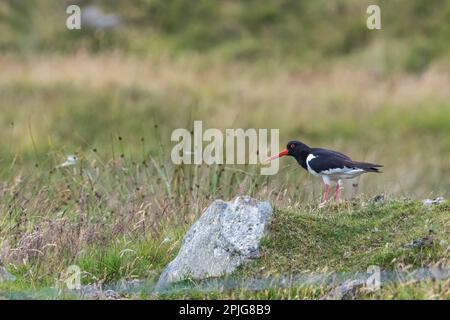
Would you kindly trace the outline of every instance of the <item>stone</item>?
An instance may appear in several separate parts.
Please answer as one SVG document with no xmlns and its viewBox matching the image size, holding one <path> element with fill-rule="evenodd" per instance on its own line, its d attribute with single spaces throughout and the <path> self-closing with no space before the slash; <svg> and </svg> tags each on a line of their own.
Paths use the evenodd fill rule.
<svg viewBox="0 0 450 320">
<path fill-rule="evenodd" d="M 345 281 L 341 284 L 333 289 L 327 294 L 325 296 L 321 297 L 321 300 L 347 300 L 352 299 L 352 297 L 356 294 L 357 290 L 361 288 L 365 285 L 366 281 L 365 279 L 352 279 L 354 280 L 349 280 Z"/>
<path fill-rule="evenodd" d="M 256 200 L 247 196 L 242 196 L 228 202 L 221 200 L 216 200 L 204 211 L 202 215 L 192 226 L 185 236 L 180 251 L 174 260 L 170 262 L 162 273 L 156 286 L 156 291 L 161 290 L 169 283 L 187 279 L 202 279 L 221 276 L 232 273 L 237 267 L 250 260 L 259 257 L 259 242 L 265 233 L 273 211 L 269 203 Z"/>
<path fill-rule="evenodd" d="M 7 271 L 5 267 L 0 265 L 0 283 L 6 282 L 8 281 L 12 281 L 12 282 L 16 280 L 16 277 Z"/>
<path fill-rule="evenodd" d="M 444 202 L 446 200 L 442 197 L 438 197 L 434 199 L 426 199 L 422 200 L 422 204 L 425 206 L 428 206 L 440 204 Z"/>
</svg>

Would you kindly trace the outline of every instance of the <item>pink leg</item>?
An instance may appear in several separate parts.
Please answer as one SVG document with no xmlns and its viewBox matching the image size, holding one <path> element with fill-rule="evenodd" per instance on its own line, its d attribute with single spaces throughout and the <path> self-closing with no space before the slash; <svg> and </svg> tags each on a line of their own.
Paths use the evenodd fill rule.
<svg viewBox="0 0 450 320">
<path fill-rule="evenodd" d="M 326 184 L 325 183 L 323 191 L 323 195 L 321 203 L 319 204 L 319 208 L 323 207 L 326 203 L 328 199 L 329 195 L 329 186 L 330 185 Z"/>
<path fill-rule="evenodd" d="M 338 202 L 339 202 L 340 198 L 340 194 L 341 186 L 339 180 L 336 185 L 335 196 L 335 201 Z"/>
</svg>

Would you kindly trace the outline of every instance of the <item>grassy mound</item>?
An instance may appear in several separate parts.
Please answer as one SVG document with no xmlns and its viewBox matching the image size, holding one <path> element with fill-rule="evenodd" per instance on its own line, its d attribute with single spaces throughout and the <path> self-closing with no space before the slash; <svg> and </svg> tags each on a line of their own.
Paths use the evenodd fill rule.
<svg viewBox="0 0 450 320">
<path fill-rule="evenodd" d="M 424 207 L 421 203 L 407 200 L 394 200 L 384 203 L 350 203 L 323 209 L 303 208 L 281 209 L 277 210 L 271 225 L 269 234 L 262 242 L 262 257 L 240 269 L 232 278 L 253 279 L 275 278 L 281 275 L 310 274 L 337 272 L 365 272 L 370 265 L 379 266 L 382 271 L 407 271 L 434 266 L 447 267 L 449 262 L 450 236 L 448 229 L 450 222 L 450 206 L 448 202 L 435 207 Z M 298 299 L 318 299 L 331 289 L 323 286 L 301 286 L 293 284 L 280 288 L 267 287 L 257 291 L 250 290 L 243 285 L 231 290 L 223 290 L 219 292 L 203 292 L 195 288 L 163 297 L 204 298 Z M 423 281 L 424 282 L 390 283 L 382 286 L 380 290 L 374 292 L 360 291 L 354 298 L 392 299 L 418 299 L 449 298 L 450 281 L 437 282 Z"/>
<path fill-rule="evenodd" d="M 383 203 L 356 201 L 320 209 L 311 206 L 277 209 L 271 223 L 268 235 L 263 239 L 261 257 L 249 263 L 230 276 L 214 280 L 219 286 L 207 288 L 203 282 L 187 281 L 180 288 L 169 293 L 155 294 L 150 290 L 125 294 L 126 297 L 141 298 L 174 298 L 205 299 L 226 298 L 275 299 L 315 299 L 321 297 L 331 289 L 322 285 L 306 285 L 295 283 L 281 286 L 263 285 L 256 289 L 248 285 L 253 280 L 274 279 L 284 276 L 360 272 L 365 272 L 369 266 L 376 265 L 383 271 L 407 271 L 434 266 L 447 267 L 449 260 L 450 236 L 448 229 L 450 222 L 450 203 L 427 207 L 416 201 L 404 200 L 391 200 Z M 174 239 L 166 239 L 159 243 L 153 239 L 141 239 L 138 243 L 117 242 L 106 248 L 91 246 L 72 262 L 77 263 L 84 272 L 84 282 L 99 281 L 105 283 L 126 278 L 146 278 L 151 283 L 156 280 L 160 271 L 174 256 L 178 250 L 183 232 L 173 233 Z M 354 298 L 449 298 L 449 281 L 394 283 L 383 285 L 380 290 L 373 292 L 359 291 Z M 13 271 L 18 277 L 18 282 L 0 284 L 0 291 L 18 292 L 38 290 L 52 284 L 51 277 L 46 276 L 33 283 L 33 278 L 19 270 Z M 50 262 L 41 260 L 42 266 Z"/>
</svg>

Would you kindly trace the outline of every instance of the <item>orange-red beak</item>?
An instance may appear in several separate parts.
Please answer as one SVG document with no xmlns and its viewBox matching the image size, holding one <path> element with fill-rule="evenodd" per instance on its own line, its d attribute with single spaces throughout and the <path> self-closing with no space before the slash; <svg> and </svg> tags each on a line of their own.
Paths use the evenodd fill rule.
<svg viewBox="0 0 450 320">
<path fill-rule="evenodd" d="M 270 161 L 284 156 L 288 155 L 289 152 L 288 149 L 286 149 L 282 150 L 278 155 L 275 155 L 269 158 L 268 160 Z"/>
</svg>

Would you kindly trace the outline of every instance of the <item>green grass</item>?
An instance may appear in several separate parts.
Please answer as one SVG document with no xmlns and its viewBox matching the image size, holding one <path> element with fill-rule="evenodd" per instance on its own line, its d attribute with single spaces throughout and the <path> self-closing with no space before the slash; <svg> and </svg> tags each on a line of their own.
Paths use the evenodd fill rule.
<svg viewBox="0 0 450 320">
<path fill-rule="evenodd" d="M 349 203 L 335 207 L 320 210 L 307 208 L 293 209 L 280 209 L 276 211 L 267 236 L 263 239 L 261 258 L 239 269 L 230 279 L 260 279 L 290 275 L 342 272 L 347 273 L 365 272 L 369 266 L 376 265 L 384 271 L 404 271 L 433 266 L 447 267 L 450 260 L 449 249 L 450 237 L 447 229 L 450 223 L 449 210 L 449 203 L 430 208 L 424 208 L 421 203 L 408 200 L 392 200 L 382 204 L 367 202 Z M 326 287 L 293 285 L 285 288 L 269 287 L 254 291 L 249 290 L 244 286 L 218 292 L 204 291 L 194 288 L 172 294 L 162 295 L 163 298 L 180 298 L 208 299 L 215 298 L 286 299 L 318 299 L 330 290 Z M 384 284 L 380 290 L 372 293 L 361 291 L 353 298 L 368 299 L 423 299 L 448 298 L 449 280 L 435 283 L 428 281 L 414 283 Z M 412 241 L 431 235 L 434 242 L 430 247 L 416 248 L 408 246 Z M 442 296 L 437 292 L 445 292 Z M 225 284 L 228 278 L 222 280 Z"/>
<path fill-rule="evenodd" d="M 175 256 L 176 251 L 179 247 L 178 242 L 168 237 L 159 241 L 155 241 L 155 239 L 141 240 L 136 243 L 130 241 L 114 244 L 105 248 L 94 246 L 87 249 L 85 253 L 73 262 L 85 272 L 84 283 L 90 283 L 94 282 L 111 283 L 117 282 L 122 279 L 145 278 L 154 278 L 170 261 Z M 176 234 L 177 241 L 181 234 Z"/>
<path fill-rule="evenodd" d="M 408 200 L 391 200 L 382 204 L 365 201 L 357 201 L 321 209 L 303 206 L 299 208 L 277 209 L 270 225 L 268 234 L 261 243 L 261 257 L 240 268 L 233 274 L 217 281 L 225 283 L 242 279 L 242 283 L 231 289 L 201 289 L 202 282 L 190 282 L 171 293 L 155 294 L 148 290 L 142 294 L 134 293 L 128 297 L 140 298 L 239 299 L 317 299 L 327 293 L 329 287 L 293 285 L 285 287 L 270 286 L 254 291 L 246 287 L 245 280 L 272 278 L 289 275 L 310 274 L 336 272 L 365 272 L 370 265 L 377 265 L 384 271 L 403 271 L 432 266 L 448 266 L 450 237 L 448 232 L 450 203 L 427 208 L 420 203 Z M 146 279 L 153 284 L 163 267 L 176 255 L 183 232 L 174 234 L 172 239 L 160 242 L 150 239 L 133 242 L 117 241 L 104 247 L 90 246 L 67 263 L 79 265 L 83 272 L 83 283 L 116 283 L 123 279 Z M 440 284 L 425 281 L 421 283 L 386 284 L 378 291 L 370 293 L 361 291 L 354 298 L 373 299 L 395 298 L 399 299 L 416 298 L 423 299 L 448 297 L 448 281 L 441 281 Z M 51 276 L 35 282 L 25 273 L 24 266 L 21 275 L 20 268 L 14 272 L 18 277 L 18 282 L 1 284 L 0 290 L 4 292 L 32 292 L 53 285 Z M 433 237 L 433 243 L 430 247 L 414 248 L 407 245 L 426 236 Z M 45 266 L 49 261 L 40 261 Z M 43 272 L 39 268 L 33 272 Z"/>
<path fill-rule="evenodd" d="M 100 0 L 106 11 L 119 12 L 125 25 L 114 31 L 67 31 L 63 4 L 55 0 L 44 0 L 32 6 L 12 0 L 0 2 L 0 137 L 0 259 L 19 279 L 14 283 L 0 284 L 0 292 L 38 292 L 59 283 L 68 265 L 81 265 L 84 283 L 110 283 L 124 279 L 147 279 L 153 283 L 164 266 L 175 256 L 185 231 L 214 199 L 248 195 L 270 201 L 277 210 L 260 258 L 233 274 L 238 277 L 263 277 L 300 272 L 361 271 L 373 263 L 389 270 L 448 262 L 448 205 L 424 210 L 417 199 L 450 195 L 450 168 L 449 41 L 449 5 L 444 1 L 377 1 L 382 9 L 382 31 L 368 31 L 365 24 L 367 1 L 280 1 L 262 5 L 260 1 L 226 2 L 170 0 L 138 1 L 132 4 Z M 259 175 L 258 165 L 174 165 L 170 160 L 172 130 L 179 128 L 192 129 L 193 120 L 202 120 L 205 128 L 279 128 L 281 149 L 287 140 L 298 139 L 313 146 L 327 147 L 347 153 L 357 160 L 384 163 L 383 174 L 367 175 L 358 180 L 357 194 L 346 185 L 346 204 L 317 211 L 321 183 L 299 168 L 293 159 L 281 159 L 279 174 L 267 177 Z M 204 292 L 193 287 L 167 297 L 208 298 L 319 298 L 327 290 L 315 287 L 267 288 L 254 293 L 242 287 L 232 291 Z M 448 284 L 392 284 L 376 293 L 358 295 L 364 298 L 448 297 Z M 429 235 L 437 239 L 432 247 L 417 250 L 405 247 L 409 241 Z M 56 169 L 72 153 L 80 159 L 75 167 Z M 382 193 L 389 200 L 381 206 L 369 200 Z M 147 292 L 137 298 L 163 298 Z"/>
<path fill-rule="evenodd" d="M 293 210 L 280 210 L 276 212 L 276 217 L 271 227 L 271 235 L 264 240 L 263 244 L 265 251 L 263 258 L 256 264 L 255 268 L 264 268 L 263 274 L 268 273 L 273 269 L 281 272 L 310 270 L 314 271 L 324 268 L 339 271 L 355 271 L 366 270 L 369 265 L 377 265 L 384 269 L 392 269 L 402 264 L 407 264 L 416 267 L 422 267 L 438 261 L 445 255 L 446 246 L 442 247 L 437 243 L 432 249 L 414 251 L 403 247 L 414 239 L 419 239 L 428 235 L 435 235 L 436 239 L 448 241 L 447 225 L 450 221 L 446 215 L 448 211 L 445 207 L 434 209 L 425 209 L 418 203 L 410 201 L 392 201 L 382 205 L 369 203 L 362 207 L 357 204 L 355 209 L 350 206 L 317 212 Z"/>
<path fill-rule="evenodd" d="M 262 70 L 259 65 L 219 63 L 205 69 L 202 60 L 129 60 L 120 55 L 97 56 L 79 54 L 71 56 L 35 57 L 40 64 L 23 65 L 23 57 L 6 57 L 3 66 L 9 82 L 0 82 L 0 109 L 4 118 L 1 130 L 6 145 L 0 152 L 2 184 L 0 188 L 0 251 L 3 262 L 19 279 L 16 284 L 1 284 L 5 291 L 37 290 L 55 285 L 70 264 L 82 266 L 84 283 L 98 282 L 109 283 L 125 279 L 147 279 L 154 282 L 164 266 L 175 256 L 184 233 L 207 205 L 217 198 L 229 199 L 246 194 L 270 201 L 277 208 L 270 235 L 263 242 L 263 257 L 235 274 L 246 277 L 263 277 L 295 272 L 340 271 L 361 271 L 373 263 L 390 270 L 405 265 L 414 267 L 425 266 L 448 258 L 444 244 L 421 250 L 406 249 L 402 245 L 435 231 L 439 240 L 448 241 L 446 211 L 435 208 L 425 211 L 418 202 L 394 200 L 407 196 L 417 199 L 439 195 L 448 196 L 449 180 L 445 178 L 450 168 L 445 160 L 449 152 L 448 105 L 440 71 L 430 71 L 425 80 L 400 73 L 385 77 L 398 89 L 385 91 L 384 83 L 372 78 L 365 69 L 348 72 L 338 66 L 329 71 L 317 70 L 304 82 L 305 74 L 283 69 Z M 280 173 L 267 177 L 258 175 L 258 165 L 174 166 L 168 158 L 172 144 L 169 140 L 171 130 L 180 127 L 190 128 L 194 119 L 202 119 L 208 128 L 280 128 L 281 141 L 297 137 L 311 144 L 334 148 L 350 154 L 357 159 L 378 161 L 386 165 L 383 174 L 365 176 L 359 182 L 363 200 L 322 211 L 315 209 L 320 193 L 320 182 L 305 173 L 290 159 L 281 162 Z M 230 292 L 205 292 L 192 289 L 169 297 L 215 298 L 317 298 L 324 294 L 325 288 L 271 288 L 253 292 L 243 288 Z M 68 154 L 78 154 L 79 162 L 74 168 L 54 169 Z M 35 65 L 45 68 L 45 63 L 53 63 L 62 71 L 41 81 L 42 73 Z M 384 205 L 375 205 L 369 199 L 380 193 L 393 200 Z M 76 77 L 78 68 L 85 70 L 90 83 Z M 108 66 L 101 74 L 91 69 L 101 63 Z M 385 92 L 385 98 L 380 102 L 374 92 Z M 141 298 L 162 298 L 151 294 L 143 294 Z M 152 72 L 135 75 L 135 70 L 148 70 Z M 411 80 L 418 90 L 410 91 Z M 344 76 L 348 81 L 336 81 Z"/>
<path fill-rule="evenodd" d="M 450 288 L 448 280 L 446 281 L 429 281 L 410 283 L 395 285 L 389 285 L 384 288 L 381 291 L 369 294 L 361 293 L 361 299 L 389 299 L 406 300 L 435 299 L 450 300 Z"/>
<path fill-rule="evenodd" d="M 203 60 L 199 57 L 192 60 L 140 60 L 119 55 L 98 56 L 78 54 L 77 55 L 32 58 L 28 65 L 25 58 L 8 56 L 2 66 L 9 80 L 0 84 L 0 111 L 3 117 L 0 133 L 4 138 L 4 147 L 0 152 L 0 177 L 9 180 L 19 176 L 49 171 L 64 160 L 67 155 L 77 153 L 85 161 L 117 161 L 122 158 L 126 165 L 145 162 L 151 166 L 152 157 L 167 167 L 162 171 L 175 170 L 170 162 L 170 153 L 174 143 L 170 141 L 171 132 L 177 128 L 191 129 L 194 120 L 203 120 L 203 128 L 279 128 L 281 148 L 289 139 L 299 139 L 311 145 L 321 146 L 340 150 L 359 160 L 378 162 L 385 164 L 384 174 L 364 179 L 359 191 L 370 194 L 386 193 L 398 196 L 427 197 L 431 194 L 446 195 L 450 180 L 441 178 L 450 172 L 449 163 L 443 160 L 450 154 L 449 109 L 446 86 L 447 82 L 438 68 L 423 79 L 400 73 L 385 77 L 380 81 L 372 77 L 366 68 L 350 71 L 337 66 L 330 71 L 315 69 L 311 76 L 305 71 L 296 72 L 282 68 L 263 71 L 262 66 L 219 62 L 205 69 Z M 296 167 L 292 161 L 282 159 L 280 173 L 270 178 L 272 185 L 277 188 L 284 186 L 291 190 L 299 187 L 312 188 L 307 175 Z M 54 68 L 62 70 L 52 78 L 40 79 Z M 255 178 L 256 167 L 245 167 Z M 106 65 L 101 74 L 98 68 L 100 64 Z M 77 73 L 78 68 L 86 71 L 81 75 Z M 381 101 L 378 97 L 380 92 L 385 96 Z M 230 166 L 232 170 L 243 168 Z M 412 166 L 414 171 L 404 170 Z"/>
</svg>

